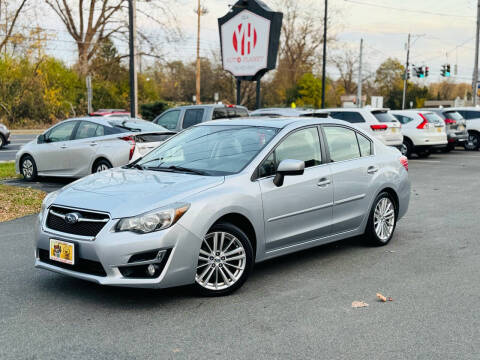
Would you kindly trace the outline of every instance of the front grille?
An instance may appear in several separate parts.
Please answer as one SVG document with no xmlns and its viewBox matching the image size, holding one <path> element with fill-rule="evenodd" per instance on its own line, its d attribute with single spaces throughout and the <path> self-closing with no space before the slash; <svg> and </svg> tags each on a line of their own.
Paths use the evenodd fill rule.
<svg viewBox="0 0 480 360">
<path fill-rule="evenodd" d="M 50 229 L 61 232 L 71 234 L 83 236 L 94 237 L 102 230 L 109 218 L 107 214 L 96 213 L 82 210 L 74 210 L 56 206 L 52 206 L 49 210 L 46 222 L 46 226 Z M 73 212 L 77 213 L 81 216 L 81 221 L 71 224 L 67 223 L 62 216 Z"/>
<path fill-rule="evenodd" d="M 49 250 L 39 249 L 39 258 L 42 262 L 58 267 L 66 269 L 73 271 L 97 276 L 106 277 L 107 275 L 101 263 L 94 261 L 85 259 L 78 257 L 75 260 L 75 264 L 73 265 L 66 264 L 49 259 Z"/>
</svg>

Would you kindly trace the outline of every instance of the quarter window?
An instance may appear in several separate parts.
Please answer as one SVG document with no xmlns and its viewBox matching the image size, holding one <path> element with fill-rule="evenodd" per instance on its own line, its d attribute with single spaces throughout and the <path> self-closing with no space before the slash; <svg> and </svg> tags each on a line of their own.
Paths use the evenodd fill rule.
<svg viewBox="0 0 480 360">
<path fill-rule="evenodd" d="M 355 135 L 357 135 L 358 143 L 360 148 L 361 156 L 364 157 L 372 155 L 372 150 L 371 141 L 369 140 L 364 136 L 358 133 Z"/>
<path fill-rule="evenodd" d="M 282 160 L 289 159 L 301 160 L 305 162 L 305 168 L 311 167 L 321 164 L 321 156 L 320 143 L 317 128 L 307 128 L 305 129 L 299 130 L 289 135 L 280 143 L 272 154 L 264 161 L 259 170 L 259 176 L 262 177 L 269 176 L 275 174 L 277 168 Z"/>
<path fill-rule="evenodd" d="M 52 129 L 48 134 L 47 138 L 48 142 L 55 142 L 66 141 L 71 140 L 72 133 L 77 123 L 77 121 L 70 121 L 65 123 L 64 123 L 57 126 Z"/>
<path fill-rule="evenodd" d="M 343 127 L 335 126 L 326 126 L 324 130 L 330 154 L 331 161 L 335 162 L 353 159 L 360 157 L 360 152 L 355 131 Z"/>
<path fill-rule="evenodd" d="M 184 116 L 183 123 L 183 129 L 185 129 L 202 122 L 204 111 L 204 109 L 187 109 Z"/>
</svg>

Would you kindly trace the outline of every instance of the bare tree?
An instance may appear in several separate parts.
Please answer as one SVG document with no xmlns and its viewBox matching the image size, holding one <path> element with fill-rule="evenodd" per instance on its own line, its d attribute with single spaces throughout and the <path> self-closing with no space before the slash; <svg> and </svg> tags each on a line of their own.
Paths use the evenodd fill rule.
<svg viewBox="0 0 480 360">
<path fill-rule="evenodd" d="M 344 89 L 346 94 L 354 94 L 357 87 L 356 79 L 356 75 L 358 70 L 359 61 L 358 56 L 353 50 L 347 49 L 346 51 L 332 58 L 332 61 L 339 73 L 339 81 Z"/>
<path fill-rule="evenodd" d="M 11 37 L 16 24 L 20 14 L 24 9 L 26 4 L 28 0 L 11 1 L 7 0 L 0 0 L 0 22 L 3 22 L 3 26 L 4 36 L 2 40 L 0 40 L 0 52 L 5 49 Z M 14 10 L 10 12 L 9 9 L 12 5 Z M 1 17 L 3 13 L 3 18 Z"/>
</svg>

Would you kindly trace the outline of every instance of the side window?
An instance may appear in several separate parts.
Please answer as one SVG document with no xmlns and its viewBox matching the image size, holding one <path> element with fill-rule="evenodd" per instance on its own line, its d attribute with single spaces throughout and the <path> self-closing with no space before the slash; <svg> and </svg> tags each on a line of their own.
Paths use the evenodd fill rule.
<svg viewBox="0 0 480 360">
<path fill-rule="evenodd" d="M 476 119 L 480 118 L 480 112 L 474 111 L 461 111 L 463 112 L 458 111 L 465 117 L 465 119 L 469 120 L 472 119 Z"/>
<path fill-rule="evenodd" d="M 202 122 L 204 111 L 204 109 L 187 109 L 184 116 L 182 128 L 185 129 Z"/>
<path fill-rule="evenodd" d="M 101 135 L 97 135 L 98 128 L 102 128 L 102 126 L 91 122 L 83 121 L 82 121 L 79 126 L 76 132 L 75 136 L 75 140 L 85 139 L 88 138 L 92 138 Z"/>
<path fill-rule="evenodd" d="M 357 112 L 345 112 L 344 115 L 344 120 L 350 123 L 364 123 L 365 121 L 365 120 L 361 114 Z"/>
<path fill-rule="evenodd" d="M 55 142 L 66 141 L 71 140 L 72 133 L 75 127 L 78 122 L 76 121 L 70 121 L 65 123 L 64 123 L 57 126 L 50 130 L 47 137 L 48 142 Z"/>
<path fill-rule="evenodd" d="M 307 128 L 305 129 L 299 130 L 289 135 L 279 144 L 275 150 L 263 163 L 260 167 L 260 177 L 269 176 L 274 174 L 280 162 L 286 159 L 290 159 L 301 160 L 305 162 L 305 168 L 321 164 L 321 154 L 319 137 L 317 128 Z"/>
<path fill-rule="evenodd" d="M 330 154 L 331 161 L 335 162 L 353 159 L 360 157 L 360 152 L 355 131 L 343 127 L 325 126 L 324 130 Z"/>
<path fill-rule="evenodd" d="M 215 108 L 213 112 L 212 119 L 212 120 L 221 119 L 227 118 L 227 112 L 225 108 Z"/>
<path fill-rule="evenodd" d="M 156 118 L 153 122 L 159 125 L 164 127 L 169 130 L 176 130 L 181 110 L 173 110 L 165 113 Z"/>
<path fill-rule="evenodd" d="M 344 120 L 344 113 L 340 112 L 332 112 L 331 111 L 330 116 L 333 118 L 341 120 Z"/>
<path fill-rule="evenodd" d="M 372 145 L 370 140 L 369 140 L 364 136 L 358 133 L 356 133 L 358 141 L 359 146 L 360 148 L 361 156 L 364 157 L 372 155 Z"/>
</svg>

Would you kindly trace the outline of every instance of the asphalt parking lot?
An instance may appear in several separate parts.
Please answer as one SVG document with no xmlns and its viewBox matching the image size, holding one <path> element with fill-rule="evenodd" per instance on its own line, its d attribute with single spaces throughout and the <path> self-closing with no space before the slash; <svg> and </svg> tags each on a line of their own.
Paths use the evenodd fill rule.
<svg viewBox="0 0 480 360">
<path fill-rule="evenodd" d="M 11 143 L 0 150 L 0 161 L 10 161 L 15 159 L 15 153 L 19 150 L 21 146 L 34 139 L 38 135 L 22 134 L 15 134 L 10 136 Z"/>
<path fill-rule="evenodd" d="M 412 192 L 409 212 L 399 223 L 394 238 L 388 246 L 379 248 L 365 247 L 358 238 L 312 249 L 259 264 L 246 285 L 232 296 L 220 298 L 203 298 L 195 296 L 188 287 L 158 291 L 104 287 L 33 268 L 33 232 L 35 216 L 0 224 L 0 359 L 7 359 L 221 359 L 305 358 L 328 359 L 478 359 L 480 352 L 480 319 L 478 315 L 480 259 L 478 175 L 480 171 L 480 152 L 455 151 L 449 154 L 434 154 L 428 159 L 410 161 Z M 374 295 L 378 292 L 393 298 L 393 302 L 378 303 Z M 356 309 L 351 307 L 352 301 L 365 301 L 370 306 Z"/>
</svg>

